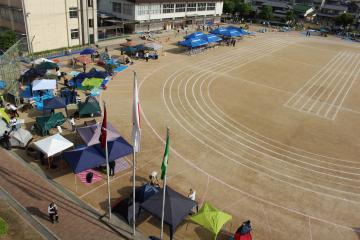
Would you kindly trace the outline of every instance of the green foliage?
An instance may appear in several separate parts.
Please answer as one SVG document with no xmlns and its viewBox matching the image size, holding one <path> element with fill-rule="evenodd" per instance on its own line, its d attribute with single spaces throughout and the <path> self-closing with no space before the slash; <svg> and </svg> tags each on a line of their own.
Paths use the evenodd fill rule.
<svg viewBox="0 0 360 240">
<path fill-rule="evenodd" d="M 225 0 L 224 3 L 223 8 L 223 12 L 226 13 L 231 13 L 231 14 L 235 13 L 236 8 L 236 4 L 234 0 Z"/>
<path fill-rule="evenodd" d="M 345 28 L 347 27 L 345 26 L 351 25 L 354 21 L 354 16 L 348 13 L 344 13 L 340 15 L 341 16 L 336 17 L 335 22 L 337 25 L 340 25 L 344 27 Z"/>
<path fill-rule="evenodd" d="M 2 236 L 6 235 L 8 230 L 8 226 L 6 222 L 0 217 L 0 236 Z"/>
<path fill-rule="evenodd" d="M 15 32 L 11 30 L 3 30 L 5 31 L 0 31 L 0 49 L 4 51 L 5 51 L 9 48 L 14 44 L 16 43 L 17 39 L 17 37 Z"/>
<path fill-rule="evenodd" d="M 293 10 L 289 10 L 286 14 L 285 19 L 287 21 L 294 22 L 296 20 L 296 16 Z"/>
<path fill-rule="evenodd" d="M 268 6 L 263 6 L 260 14 L 260 17 L 266 20 L 271 20 L 273 16 L 273 11 L 272 7 Z"/>
<path fill-rule="evenodd" d="M 238 12 L 239 13 L 241 17 L 248 17 L 250 14 L 252 10 L 252 8 L 250 4 L 246 3 L 239 3 L 236 7 L 236 12 Z"/>
</svg>

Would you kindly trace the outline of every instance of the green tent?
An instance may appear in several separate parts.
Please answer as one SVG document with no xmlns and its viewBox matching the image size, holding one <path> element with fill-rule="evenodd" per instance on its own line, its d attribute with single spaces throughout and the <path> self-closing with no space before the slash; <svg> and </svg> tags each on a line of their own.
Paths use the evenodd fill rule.
<svg viewBox="0 0 360 240">
<path fill-rule="evenodd" d="M 64 115 L 60 112 L 53 114 L 50 116 L 41 116 L 36 118 L 36 126 L 41 134 L 43 136 L 48 135 L 51 128 L 54 128 L 61 125 L 65 122 L 66 118 L 65 119 Z"/>
<path fill-rule="evenodd" d="M 0 118 L 4 119 L 6 122 L 7 123 L 11 122 L 10 121 L 10 118 L 7 113 L 6 113 L 4 108 L 0 108 Z"/>
<path fill-rule="evenodd" d="M 79 117 L 101 115 L 101 109 L 99 104 L 95 97 L 91 97 L 91 96 L 84 101 L 86 102 L 80 103 L 78 105 L 79 113 Z"/>
<path fill-rule="evenodd" d="M 199 212 L 194 215 L 192 215 L 189 219 L 209 230 L 213 233 L 215 234 L 215 240 L 222 227 L 225 223 L 232 219 L 232 216 L 217 209 L 209 204 L 209 203 L 205 202 L 203 206 L 199 211 Z"/>
<path fill-rule="evenodd" d="M 82 86 L 84 89 L 88 89 L 99 88 L 101 85 L 103 81 L 103 79 L 99 78 L 85 78 L 83 82 L 82 81 Z"/>
<path fill-rule="evenodd" d="M 58 64 L 51 62 L 43 62 L 41 63 L 34 68 L 39 69 L 43 69 L 47 70 L 52 69 L 56 69 L 58 66 Z"/>
</svg>

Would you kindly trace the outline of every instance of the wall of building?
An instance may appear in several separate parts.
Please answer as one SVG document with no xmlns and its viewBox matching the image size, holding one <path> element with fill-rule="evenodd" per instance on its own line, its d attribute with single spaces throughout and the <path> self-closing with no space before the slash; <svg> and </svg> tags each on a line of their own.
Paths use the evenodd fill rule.
<svg viewBox="0 0 360 240">
<path fill-rule="evenodd" d="M 25 33 L 24 21 L 23 16 L 21 1 L 22 0 L 0 0 L 0 27 L 3 27 L 8 28 L 21 33 Z"/>
</svg>

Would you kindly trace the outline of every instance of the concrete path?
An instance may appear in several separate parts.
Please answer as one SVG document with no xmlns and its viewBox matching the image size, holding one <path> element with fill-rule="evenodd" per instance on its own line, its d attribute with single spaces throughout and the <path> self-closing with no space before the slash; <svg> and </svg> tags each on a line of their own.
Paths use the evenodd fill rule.
<svg viewBox="0 0 360 240">
<path fill-rule="evenodd" d="M 24 218 L 30 222 L 46 239 L 52 235 L 50 239 L 106 239 L 126 239 L 131 238 L 131 229 L 126 225 L 127 229 L 119 229 L 118 225 L 105 224 L 104 221 L 99 220 L 100 216 L 94 211 L 88 207 L 84 207 L 79 201 L 75 201 L 68 195 L 58 189 L 55 185 L 32 169 L 20 160 L 16 158 L 4 149 L 0 149 L 0 185 L 6 194 L 10 202 L 15 201 L 16 205 L 21 207 L 17 209 Z M 49 221 L 47 214 L 47 209 L 48 205 L 52 200 L 58 205 L 60 222 L 61 223 L 53 224 Z M 29 217 L 35 219 L 35 226 L 29 219 Z M 137 233 L 137 239 L 146 239 Z"/>
</svg>

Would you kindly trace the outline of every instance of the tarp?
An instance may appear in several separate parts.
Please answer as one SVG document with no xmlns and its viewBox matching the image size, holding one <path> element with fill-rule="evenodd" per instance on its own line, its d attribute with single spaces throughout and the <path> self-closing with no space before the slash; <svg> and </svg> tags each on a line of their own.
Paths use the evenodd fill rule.
<svg viewBox="0 0 360 240">
<path fill-rule="evenodd" d="M 91 146 L 87 147 L 87 146 L 76 149 L 69 151 L 64 152 L 63 156 L 66 161 L 72 169 L 74 173 L 79 173 L 83 171 L 97 167 L 101 165 L 105 165 L 106 161 L 104 151 L 99 144 Z M 109 159 L 109 163 L 115 160 L 126 156 L 132 153 L 133 150 L 131 145 L 124 139 L 121 137 L 109 142 L 108 143 Z"/>
<path fill-rule="evenodd" d="M 82 55 L 80 56 L 75 58 L 76 61 L 82 63 L 88 64 L 92 62 L 91 58 L 90 58 L 86 56 Z"/>
<path fill-rule="evenodd" d="M 36 66 L 34 67 L 37 69 L 43 69 L 45 70 L 54 69 L 58 67 L 58 64 L 57 63 L 46 61 L 48 62 L 43 62 Z"/>
<path fill-rule="evenodd" d="M 101 78 L 103 79 L 109 76 L 109 73 L 105 71 L 100 71 L 94 68 L 92 68 L 89 72 L 85 73 L 80 73 L 72 79 L 75 80 L 84 80 L 86 78 Z"/>
<path fill-rule="evenodd" d="M 5 120 L 6 123 L 9 123 L 10 122 L 10 118 L 8 114 L 6 113 L 4 108 L 0 108 L 0 118 Z"/>
<path fill-rule="evenodd" d="M 170 226 L 170 239 L 172 239 L 173 234 L 177 226 L 182 222 L 185 217 L 187 217 L 192 210 L 197 204 L 196 202 L 186 197 L 175 191 L 169 187 L 166 187 L 165 199 L 164 222 Z M 152 215 L 160 219 L 162 214 L 162 208 L 163 190 L 161 190 L 152 196 L 147 200 L 140 205 L 140 210 L 144 209 Z"/>
<path fill-rule="evenodd" d="M 55 89 L 56 89 L 56 80 L 52 79 L 43 79 L 41 80 L 34 80 L 32 83 L 32 91 L 44 90 Z"/>
<path fill-rule="evenodd" d="M 221 41 L 223 39 L 214 34 L 208 34 L 206 35 L 202 35 L 204 36 L 200 37 L 209 43 L 212 43 Z"/>
<path fill-rule="evenodd" d="M 42 77 L 46 74 L 47 70 L 43 69 L 39 69 L 31 68 L 25 72 L 21 77 L 22 82 L 25 83 L 29 83 L 38 77 Z"/>
<path fill-rule="evenodd" d="M 80 136 L 87 146 L 89 146 L 94 145 L 99 143 L 99 139 L 101 132 L 101 125 L 102 124 L 98 123 L 93 125 L 82 127 L 78 127 L 76 130 Z M 107 137 L 108 141 L 112 141 L 121 136 L 119 132 L 108 122 L 107 125 Z"/>
<path fill-rule="evenodd" d="M 147 49 L 155 51 L 157 51 L 163 48 L 163 47 L 162 45 L 157 43 L 149 42 L 150 43 L 145 43 L 144 45 Z"/>
<path fill-rule="evenodd" d="M 89 48 L 87 48 L 83 50 L 80 52 L 80 55 L 88 55 L 93 54 L 97 51 L 96 50 Z"/>
<path fill-rule="evenodd" d="M 191 216 L 190 219 L 191 220 L 197 223 L 205 228 L 209 230 L 217 236 L 217 235 L 220 231 L 223 225 L 227 222 L 232 219 L 232 216 L 228 214 L 217 209 L 209 204 L 209 203 L 205 202 L 203 206 L 199 211 L 199 212 Z"/>
<path fill-rule="evenodd" d="M 204 40 L 199 38 L 190 38 L 192 39 L 188 39 L 184 41 L 179 42 L 180 45 L 190 48 L 193 48 L 203 46 L 208 44 L 209 43 Z"/>
<path fill-rule="evenodd" d="M 45 110 L 49 110 L 62 108 L 66 108 L 66 99 L 61 97 L 56 97 L 49 99 L 45 99 L 43 102 L 43 109 Z"/>
<path fill-rule="evenodd" d="M 33 137 L 31 133 L 24 129 L 20 128 L 18 129 L 10 132 L 10 142 L 11 146 L 16 147 L 26 147 Z"/>
<path fill-rule="evenodd" d="M 63 151 L 73 146 L 74 144 L 60 135 L 61 134 L 56 134 L 54 135 L 53 135 L 33 143 L 34 147 L 43 153 L 46 157 L 50 157 L 62 152 Z"/>
<path fill-rule="evenodd" d="M 79 112 L 79 116 L 92 115 L 97 115 L 101 114 L 101 109 L 99 104 L 95 97 L 89 97 L 84 101 L 86 102 L 80 103 L 78 104 Z"/>
<path fill-rule="evenodd" d="M 205 35 L 207 35 L 202 32 L 195 32 L 193 33 L 192 33 L 184 37 L 186 39 L 197 38 L 201 38 Z"/>
<path fill-rule="evenodd" d="M 151 196 L 159 192 L 160 190 L 160 188 L 154 186 L 148 183 L 149 184 L 145 184 L 142 186 L 137 188 L 136 191 L 136 202 L 142 203 L 149 199 Z"/>
<path fill-rule="evenodd" d="M 88 89 L 99 88 L 101 85 L 103 81 L 103 79 L 99 78 L 85 78 L 83 82 L 82 81 L 82 86 L 86 89 Z"/>
</svg>

